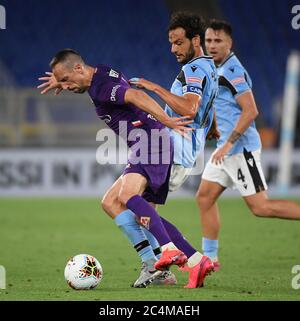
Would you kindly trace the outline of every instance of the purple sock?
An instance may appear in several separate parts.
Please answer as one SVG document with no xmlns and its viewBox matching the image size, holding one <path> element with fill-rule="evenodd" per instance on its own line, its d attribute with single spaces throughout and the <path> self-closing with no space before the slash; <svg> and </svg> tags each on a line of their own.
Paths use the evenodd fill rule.
<svg viewBox="0 0 300 321">
<path fill-rule="evenodd" d="M 137 215 L 141 219 L 141 223 L 153 234 L 158 241 L 161 246 L 171 242 L 171 240 L 162 222 L 160 217 L 154 208 L 144 199 L 140 195 L 135 195 L 128 200 L 125 206 Z"/>
<path fill-rule="evenodd" d="M 187 257 L 190 258 L 193 254 L 197 252 L 197 250 L 192 247 L 185 239 L 178 229 L 173 225 L 161 216 L 161 220 L 170 237 L 172 242 L 174 243 L 177 248 L 184 252 Z"/>
</svg>

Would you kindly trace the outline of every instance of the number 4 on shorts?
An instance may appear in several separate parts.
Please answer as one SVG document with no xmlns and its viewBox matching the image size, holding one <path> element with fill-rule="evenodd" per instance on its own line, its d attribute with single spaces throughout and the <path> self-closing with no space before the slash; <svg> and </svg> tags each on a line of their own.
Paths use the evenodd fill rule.
<svg viewBox="0 0 300 321">
<path fill-rule="evenodd" d="M 237 172 L 237 176 L 238 180 L 242 180 L 240 181 L 245 182 L 245 177 L 242 172 L 240 168 L 239 168 Z"/>
</svg>

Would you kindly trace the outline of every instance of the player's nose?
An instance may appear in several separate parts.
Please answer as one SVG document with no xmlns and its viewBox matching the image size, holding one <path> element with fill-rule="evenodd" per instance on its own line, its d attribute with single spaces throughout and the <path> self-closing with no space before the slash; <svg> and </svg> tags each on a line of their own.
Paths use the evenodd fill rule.
<svg viewBox="0 0 300 321">
<path fill-rule="evenodd" d="M 174 44 L 173 46 L 172 44 L 171 48 L 171 52 L 174 54 L 176 54 L 177 53 L 177 49 Z"/>
</svg>

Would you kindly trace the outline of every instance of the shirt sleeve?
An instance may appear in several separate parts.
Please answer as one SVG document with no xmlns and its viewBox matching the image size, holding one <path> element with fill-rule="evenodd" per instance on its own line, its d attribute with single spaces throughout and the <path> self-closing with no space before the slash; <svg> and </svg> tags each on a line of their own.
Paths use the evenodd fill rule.
<svg viewBox="0 0 300 321">
<path fill-rule="evenodd" d="M 114 104 L 118 105 L 122 105 L 125 104 L 125 94 L 126 92 L 130 87 L 120 82 L 112 82 L 108 81 L 108 82 L 102 84 L 99 89 L 97 93 L 97 100 L 101 101 L 101 102 Z"/>
<path fill-rule="evenodd" d="M 230 82 L 234 89 L 235 94 L 234 96 L 236 97 L 247 91 L 251 90 L 251 83 L 249 79 L 245 70 L 239 66 L 233 66 L 229 68 L 228 68 L 225 74 L 226 79 Z"/>
<path fill-rule="evenodd" d="M 183 87 L 183 94 L 190 93 L 200 95 L 201 97 L 205 86 L 206 75 L 203 69 L 198 65 L 191 65 L 189 64 L 183 67 L 183 72 L 185 77 L 185 81 L 186 83 Z"/>
</svg>

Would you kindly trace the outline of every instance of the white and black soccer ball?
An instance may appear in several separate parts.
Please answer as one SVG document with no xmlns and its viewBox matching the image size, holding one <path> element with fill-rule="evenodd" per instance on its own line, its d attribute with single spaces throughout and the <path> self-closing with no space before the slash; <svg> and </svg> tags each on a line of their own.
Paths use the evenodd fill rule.
<svg viewBox="0 0 300 321">
<path fill-rule="evenodd" d="M 92 289 L 98 286 L 98 285 L 102 279 L 103 275 L 103 270 L 101 265 L 97 259 L 94 256 L 86 254 L 79 254 L 69 259 L 65 268 L 64 273 L 65 278 L 69 286 L 74 289 L 79 290 L 85 290 Z"/>
</svg>

